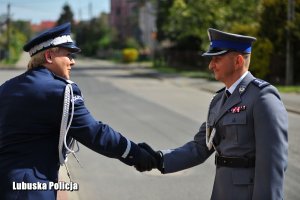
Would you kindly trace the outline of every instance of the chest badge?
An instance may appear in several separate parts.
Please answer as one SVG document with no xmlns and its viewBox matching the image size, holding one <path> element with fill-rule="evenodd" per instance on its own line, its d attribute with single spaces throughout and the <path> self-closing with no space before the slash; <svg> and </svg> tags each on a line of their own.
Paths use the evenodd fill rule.
<svg viewBox="0 0 300 200">
<path fill-rule="evenodd" d="M 245 86 L 240 86 L 239 89 L 239 93 L 242 94 L 245 90 Z"/>
<path fill-rule="evenodd" d="M 238 113 L 242 111 L 246 110 L 246 106 L 244 105 L 240 106 L 237 106 L 230 109 L 230 112 L 233 113 Z"/>
</svg>

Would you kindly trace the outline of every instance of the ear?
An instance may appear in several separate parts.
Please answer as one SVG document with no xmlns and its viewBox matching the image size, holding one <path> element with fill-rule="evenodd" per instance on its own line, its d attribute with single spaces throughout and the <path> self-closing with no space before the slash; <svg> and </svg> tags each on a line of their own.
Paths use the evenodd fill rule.
<svg viewBox="0 0 300 200">
<path fill-rule="evenodd" d="M 51 52 L 49 51 L 45 51 L 44 55 L 45 57 L 46 62 L 48 63 L 52 63 L 51 54 Z"/>
<path fill-rule="evenodd" d="M 236 67 L 239 67 L 237 68 L 242 67 L 244 66 L 244 61 L 245 63 L 244 57 L 240 54 L 239 53 L 236 57 L 235 63 Z"/>
</svg>

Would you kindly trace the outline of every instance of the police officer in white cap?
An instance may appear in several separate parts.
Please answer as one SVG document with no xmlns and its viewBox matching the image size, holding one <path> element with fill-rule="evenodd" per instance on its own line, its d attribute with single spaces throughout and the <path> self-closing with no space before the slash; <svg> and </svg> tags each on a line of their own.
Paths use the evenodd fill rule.
<svg viewBox="0 0 300 200">
<path fill-rule="evenodd" d="M 155 151 L 145 143 L 139 145 L 155 156 L 159 165 L 153 167 L 158 169 L 163 173 L 170 173 L 189 168 L 202 163 L 213 154 L 215 155 L 216 174 L 211 199 L 216 200 L 278 200 L 284 197 L 283 190 L 284 176 L 287 166 L 288 144 L 288 120 L 287 113 L 276 88 L 267 82 L 256 78 L 249 72 L 249 68 L 252 44 L 257 39 L 253 37 L 229 33 L 209 28 L 208 33 L 210 44 L 209 50 L 202 55 L 212 57 L 208 68 L 214 73 L 216 80 L 223 82 L 225 87 L 216 92 L 209 106 L 207 121 L 203 123 L 193 140 L 178 148 L 159 151 Z"/>
<path fill-rule="evenodd" d="M 94 119 L 86 107 L 79 87 L 70 80 L 70 69 L 76 64 L 72 54 L 80 51 L 73 41 L 70 36 L 70 22 L 45 31 L 27 43 L 23 49 L 30 53 L 31 58 L 26 72 L 5 82 L 0 88 L 0 200 L 7 200 L 17 199 L 24 200 L 47 200 L 56 199 L 57 191 L 50 187 L 50 183 L 57 183 L 59 167 L 64 164 L 67 154 L 75 155 L 76 149 L 72 149 L 76 140 L 96 152 L 109 157 L 118 159 L 129 166 L 134 165 L 137 169 L 150 170 L 156 161 L 151 155 L 108 125 Z M 37 184 L 47 187 L 37 188 Z"/>
</svg>

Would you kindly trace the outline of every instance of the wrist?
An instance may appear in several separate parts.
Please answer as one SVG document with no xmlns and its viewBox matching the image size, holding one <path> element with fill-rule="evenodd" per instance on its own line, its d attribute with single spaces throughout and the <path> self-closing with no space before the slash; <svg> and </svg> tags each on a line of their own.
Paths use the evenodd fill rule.
<svg viewBox="0 0 300 200">
<path fill-rule="evenodd" d="M 127 140 L 128 144 L 127 143 L 127 147 L 122 155 L 121 159 L 120 157 L 120 161 L 121 161 L 126 164 L 130 166 L 132 166 L 136 164 L 136 158 L 140 152 L 139 151 L 138 145 L 133 142 L 129 140 Z"/>
<path fill-rule="evenodd" d="M 157 169 L 162 173 L 164 173 L 164 164 L 163 159 L 164 155 L 163 157 L 163 152 L 161 151 L 157 151 L 157 159 L 156 157 L 158 164 Z"/>
</svg>

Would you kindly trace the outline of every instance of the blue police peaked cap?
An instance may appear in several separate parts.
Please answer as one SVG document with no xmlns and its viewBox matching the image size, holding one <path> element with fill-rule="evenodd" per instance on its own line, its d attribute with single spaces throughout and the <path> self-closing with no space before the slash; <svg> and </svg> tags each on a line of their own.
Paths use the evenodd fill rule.
<svg viewBox="0 0 300 200">
<path fill-rule="evenodd" d="M 79 52 L 82 50 L 78 47 L 77 47 L 71 38 L 70 33 L 71 35 L 71 25 L 69 22 L 53 28 L 52 28 L 41 33 L 31 40 L 26 44 L 23 46 L 24 51 L 29 52 L 30 56 L 32 56 L 43 50 L 55 47 L 64 47 L 69 49 L 69 50 L 74 53 Z"/>
<path fill-rule="evenodd" d="M 210 42 L 210 46 L 207 52 L 203 53 L 202 56 L 212 56 L 221 55 L 227 53 L 227 52 L 232 51 L 244 53 L 251 53 L 251 51 L 252 43 L 257 40 L 256 39 L 255 37 L 248 36 L 230 33 L 225 32 L 214 29 L 209 27 L 208 31 L 208 35 Z"/>
</svg>

